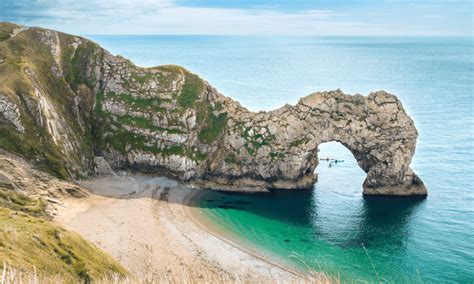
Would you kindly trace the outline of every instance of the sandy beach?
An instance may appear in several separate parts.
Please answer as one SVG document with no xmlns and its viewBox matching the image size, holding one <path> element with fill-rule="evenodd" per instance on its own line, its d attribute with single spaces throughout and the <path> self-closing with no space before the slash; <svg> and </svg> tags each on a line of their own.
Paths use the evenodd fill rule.
<svg viewBox="0 0 474 284">
<path fill-rule="evenodd" d="M 75 231 L 107 252 L 124 265 L 129 271 L 143 279 L 163 279 L 163 275 L 169 275 L 170 280 L 178 274 L 188 274 L 193 279 L 220 279 L 267 282 L 293 282 L 301 280 L 301 275 L 267 260 L 211 232 L 203 223 L 197 222 L 192 207 L 187 205 L 193 194 L 199 193 L 199 189 L 192 189 L 165 177 L 129 176 L 111 176 L 82 181 L 80 185 L 92 194 L 88 197 L 80 199 L 70 198 L 63 200 L 63 206 L 57 209 L 55 220 L 64 226 Z"/>
</svg>

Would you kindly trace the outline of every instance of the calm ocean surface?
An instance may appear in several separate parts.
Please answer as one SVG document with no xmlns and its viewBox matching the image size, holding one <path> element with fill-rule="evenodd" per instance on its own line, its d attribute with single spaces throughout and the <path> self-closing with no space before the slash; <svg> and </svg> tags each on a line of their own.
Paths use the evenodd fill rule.
<svg viewBox="0 0 474 284">
<path fill-rule="evenodd" d="M 281 192 L 263 195 L 240 195 L 209 192 L 200 201 L 202 213 L 242 242 L 264 254 L 303 269 L 311 268 L 340 276 L 342 280 L 356 280 L 410 282 L 451 282 L 474 283 L 474 50 L 472 38 L 326 37 L 322 38 L 296 37 L 155 36 L 88 36 L 113 53 L 122 55 L 143 66 L 170 64 L 181 65 L 198 74 L 226 95 L 233 97 L 251 110 L 269 110 L 287 103 L 296 103 L 299 98 L 315 91 L 341 88 L 344 92 L 367 94 L 371 91 L 383 89 L 398 95 L 408 112 L 414 120 L 420 134 L 412 167 L 425 183 L 430 194 L 425 200 L 374 198 L 363 198 L 361 186 L 365 176 L 348 150 L 338 143 L 328 143 L 320 146 L 320 157 L 335 157 L 346 161 L 330 168 L 326 162 L 321 162 L 317 169 L 320 179 L 311 192 Z"/>
</svg>

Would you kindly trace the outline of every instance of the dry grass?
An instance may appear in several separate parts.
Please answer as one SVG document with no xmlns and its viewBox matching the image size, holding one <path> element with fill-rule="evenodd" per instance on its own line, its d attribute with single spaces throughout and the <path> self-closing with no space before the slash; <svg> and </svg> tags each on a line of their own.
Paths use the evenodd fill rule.
<svg viewBox="0 0 474 284">
<path fill-rule="evenodd" d="M 140 274 L 136 274 L 124 277 L 117 274 L 105 276 L 93 281 L 93 283 L 106 284 L 140 284 L 163 283 L 289 283 L 290 281 L 284 279 L 264 278 L 253 275 L 242 275 L 244 276 L 225 274 L 216 274 L 207 270 L 203 270 L 199 271 L 195 269 L 197 267 L 176 267 L 173 269 L 169 269 L 167 273 L 157 274 L 152 273 Z M 1 283 L 13 283 L 17 284 L 28 283 L 39 283 L 43 284 L 62 283 L 85 283 L 66 278 L 61 275 L 51 275 L 37 270 L 27 271 L 15 268 L 5 263 L 3 266 Z M 337 281 L 328 278 L 318 273 L 313 273 L 297 281 L 291 281 L 291 283 L 320 283 L 324 284 L 335 283 L 341 283 Z"/>
</svg>

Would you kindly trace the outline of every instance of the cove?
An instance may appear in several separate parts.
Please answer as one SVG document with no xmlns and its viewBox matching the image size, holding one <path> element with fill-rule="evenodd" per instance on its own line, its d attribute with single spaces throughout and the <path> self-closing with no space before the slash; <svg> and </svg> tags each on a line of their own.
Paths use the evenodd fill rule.
<svg viewBox="0 0 474 284">
<path fill-rule="evenodd" d="M 146 67 L 172 63 L 181 65 L 201 75 L 225 94 L 236 99 L 252 111 L 277 109 L 286 103 L 296 104 L 300 98 L 315 90 L 329 90 L 340 88 L 345 92 L 366 94 L 374 90 L 385 89 L 397 94 L 419 130 L 415 154 L 411 166 L 429 189 L 428 197 L 422 200 L 362 198 L 362 185 L 366 175 L 355 162 L 354 156 L 342 146 L 336 149 L 333 156 L 346 161 L 331 169 L 323 160 L 316 169 L 319 179 L 312 189 L 305 192 L 280 192 L 264 195 L 233 195 L 211 192 L 197 201 L 202 214 L 241 243 L 271 257 L 297 265 L 299 262 L 287 256 L 295 251 L 305 256 L 305 260 L 318 269 L 340 275 L 345 279 L 378 279 L 362 247 L 363 242 L 381 279 L 417 282 L 420 277 L 424 282 L 474 283 L 474 162 L 472 94 L 474 63 L 472 37 L 283 37 L 159 36 L 93 36 L 95 40 L 115 54 L 120 54 Z M 317 158 L 332 155 L 322 144 Z"/>
<path fill-rule="evenodd" d="M 450 259 L 457 258 L 456 253 L 449 249 L 440 250 L 438 246 L 441 240 L 431 234 L 442 228 L 434 223 L 423 223 L 421 215 L 428 200 L 423 198 L 363 197 L 360 188 L 365 176 L 350 152 L 340 144 L 334 142 L 323 144 L 319 153 L 320 157 L 334 157 L 345 161 L 329 167 L 329 162 L 321 161 L 317 169 L 319 180 L 311 191 L 276 191 L 269 194 L 240 194 L 209 191 L 194 201 L 199 208 L 203 216 L 217 226 L 222 234 L 236 242 L 271 259 L 302 271 L 314 270 L 323 272 L 344 282 L 349 281 L 397 282 L 446 281 L 464 282 L 470 280 L 469 257 L 458 260 L 465 265 L 455 265 Z M 423 239 L 430 234 L 434 239 Z"/>
</svg>

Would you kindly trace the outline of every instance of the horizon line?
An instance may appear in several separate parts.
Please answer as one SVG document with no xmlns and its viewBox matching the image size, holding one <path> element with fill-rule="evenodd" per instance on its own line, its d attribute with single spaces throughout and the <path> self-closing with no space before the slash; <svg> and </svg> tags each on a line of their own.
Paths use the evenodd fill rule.
<svg viewBox="0 0 474 284">
<path fill-rule="evenodd" d="M 194 34 L 190 33 L 190 34 L 183 33 L 169 34 L 165 33 L 159 34 L 132 34 L 128 33 L 124 34 L 118 34 L 77 34 L 83 36 L 215 36 L 238 37 L 386 37 L 390 37 L 394 38 L 399 37 L 429 37 L 448 38 L 446 37 L 455 38 L 453 37 L 462 38 L 474 38 L 474 34 L 468 35 L 435 35 L 423 34 L 415 35 L 417 34 L 403 35 L 384 35 L 380 34 L 368 35 L 363 34 L 353 35 L 355 34 L 339 35 L 336 34 L 332 35 L 297 35 L 275 34 Z"/>
</svg>

